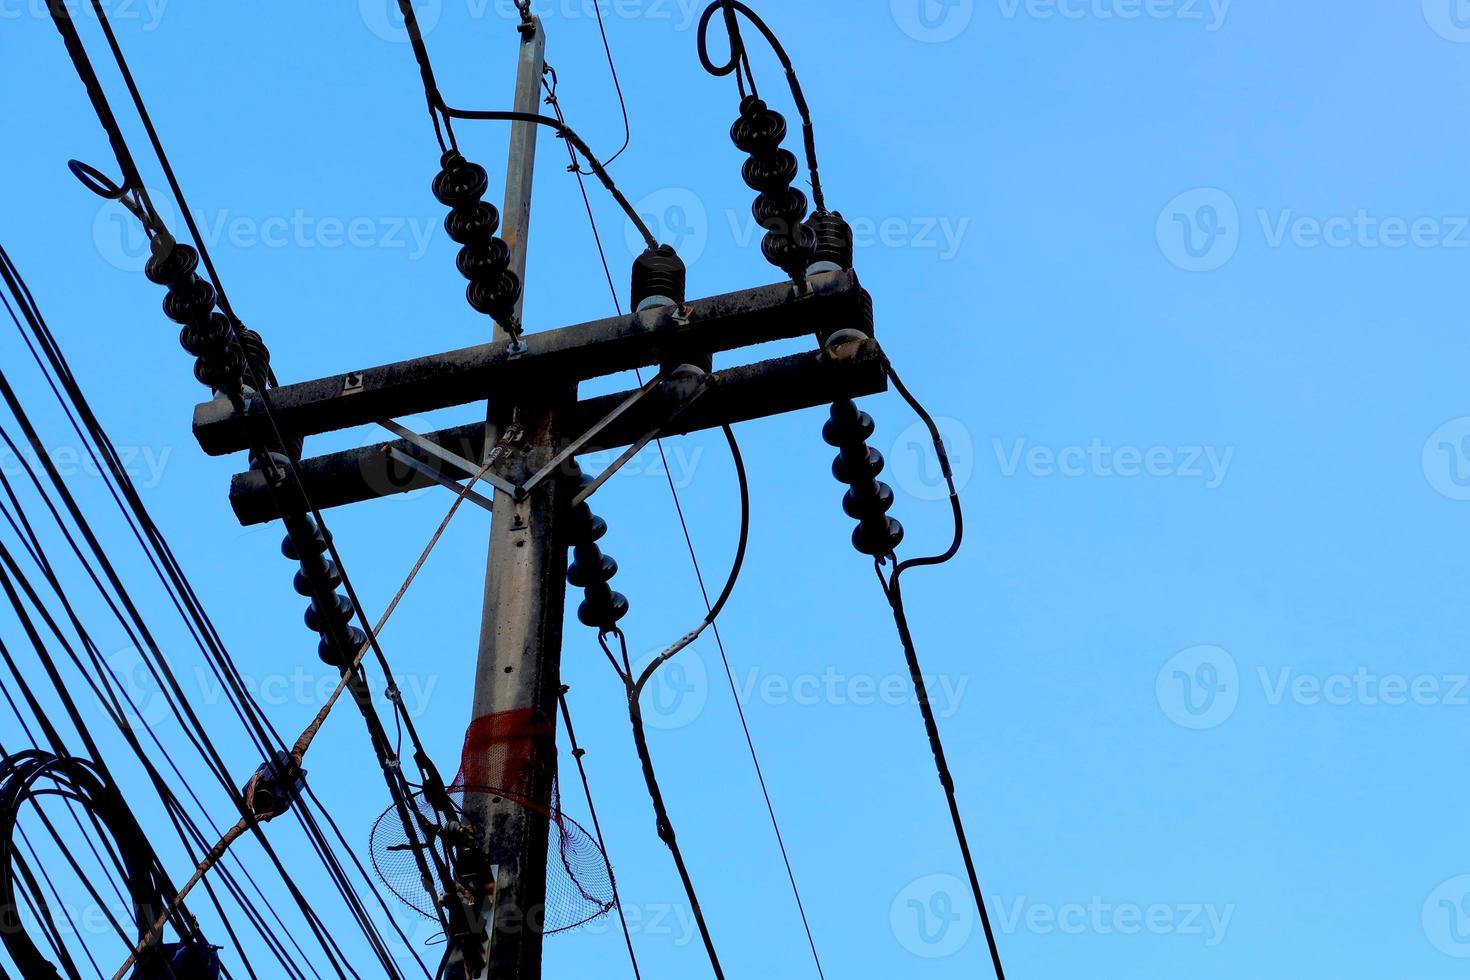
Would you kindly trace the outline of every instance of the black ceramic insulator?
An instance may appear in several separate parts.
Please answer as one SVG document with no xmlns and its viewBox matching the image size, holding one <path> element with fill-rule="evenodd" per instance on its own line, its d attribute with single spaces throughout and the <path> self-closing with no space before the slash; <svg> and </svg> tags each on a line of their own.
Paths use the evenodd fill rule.
<svg viewBox="0 0 1470 980">
<path fill-rule="evenodd" d="M 747 96 L 742 102 L 740 116 L 732 126 L 731 133 L 732 140 L 739 149 L 751 155 L 769 155 L 779 148 L 787 134 L 787 126 L 784 116 L 772 109 L 762 100 L 754 96 Z"/>
<path fill-rule="evenodd" d="M 643 308 L 645 302 L 654 297 L 664 297 L 676 305 L 682 305 L 686 302 L 687 284 L 687 268 L 672 246 L 662 244 L 656 248 L 646 250 L 633 262 L 631 282 L 631 306 L 635 311 Z"/>
<path fill-rule="evenodd" d="M 317 633 L 328 634 L 334 627 L 347 625 L 355 614 L 355 609 L 350 599 L 342 594 L 333 595 L 334 606 L 323 613 L 314 603 L 307 608 L 304 618 L 307 628 Z"/>
<path fill-rule="evenodd" d="M 445 206 L 458 209 L 471 208 L 479 204 L 489 186 L 487 173 L 483 167 L 469 161 L 456 151 L 450 150 L 443 154 L 441 161 L 441 170 L 434 179 L 432 189 L 434 196 Z"/>
<path fill-rule="evenodd" d="M 187 281 L 193 276 L 199 263 L 199 254 L 190 246 L 176 243 L 164 235 L 158 235 L 151 241 L 152 253 L 145 266 L 145 274 L 149 280 L 159 285 L 168 286 Z"/>
<path fill-rule="evenodd" d="M 770 156 L 751 156 L 742 168 L 742 176 L 748 186 L 759 192 L 778 192 L 790 186 L 795 180 L 799 172 L 799 163 L 794 153 L 785 149 L 780 149 Z"/>
<path fill-rule="evenodd" d="M 509 270 L 504 270 L 493 279 L 483 279 L 471 282 L 466 291 L 467 299 L 472 308 L 499 321 L 506 321 L 514 315 L 515 307 L 521 293 L 521 284 L 517 276 Z"/>
<path fill-rule="evenodd" d="M 345 631 L 349 648 L 345 656 L 339 655 L 337 648 L 330 635 L 324 635 L 318 646 L 318 656 L 322 662 L 340 669 L 346 667 L 368 641 L 367 633 L 356 627 L 347 627 Z"/>
<path fill-rule="evenodd" d="M 813 264 L 828 263 L 839 269 L 848 270 L 853 268 L 855 247 L 853 230 L 839 212 L 819 211 L 812 214 L 805 224 L 815 235 L 815 244 L 812 260 Z"/>
<path fill-rule="evenodd" d="M 324 535 L 311 519 L 307 518 L 306 523 L 309 527 L 311 538 L 308 546 L 310 555 L 320 555 L 326 551 L 330 535 Z M 302 557 L 298 550 L 292 537 L 288 535 L 282 540 L 281 551 L 284 557 L 294 561 L 300 561 Z"/>
<path fill-rule="evenodd" d="M 488 203 L 482 202 L 476 206 L 452 210 L 445 220 L 445 228 L 451 239 L 462 245 L 482 243 L 492 238 L 499 229 L 500 217 L 498 210 Z"/>
<path fill-rule="evenodd" d="M 304 569 L 297 572 L 293 581 L 293 586 L 298 594 L 309 598 L 313 596 L 315 592 L 311 578 Z M 327 560 L 323 560 L 324 570 L 321 577 L 333 590 L 341 584 L 340 574 L 334 562 Z"/>
<path fill-rule="evenodd" d="M 237 387 L 243 371 L 243 359 L 238 349 L 230 346 L 214 354 L 197 359 L 194 368 L 195 377 L 201 384 L 216 390 L 232 390 Z"/>
<path fill-rule="evenodd" d="M 220 313 L 216 313 L 200 323 L 189 323 L 182 327 L 179 335 L 180 345 L 188 352 L 197 357 L 206 356 L 227 346 L 230 340 L 231 328 L 228 320 Z"/>
<path fill-rule="evenodd" d="M 785 119 L 758 98 L 751 96 L 742 101 L 740 116 L 732 127 L 731 134 L 736 145 L 750 155 L 742 170 L 746 184 L 759 193 L 752 207 L 756 222 L 768 232 L 762 242 L 762 251 L 767 260 L 800 283 L 805 277 L 818 242 L 816 231 L 803 224 L 808 205 L 806 195 L 792 185 L 799 172 L 799 162 L 793 153 L 780 146 L 788 132 Z"/>
<path fill-rule="evenodd" d="M 572 586 L 586 589 L 598 584 L 605 584 L 617 575 L 619 565 L 612 556 L 604 554 L 594 548 L 589 548 L 589 554 L 574 561 L 568 568 L 567 580 Z"/>
<path fill-rule="evenodd" d="M 845 449 L 834 459 L 832 467 L 833 476 L 839 481 L 851 485 L 858 485 L 874 478 L 883 471 L 885 463 L 883 456 L 877 449 L 864 445 Z"/>
<path fill-rule="evenodd" d="M 901 542 L 904 535 L 903 527 L 896 519 L 889 517 L 873 521 L 863 521 L 854 531 L 852 537 L 853 545 L 860 553 L 875 557 L 879 557 L 893 553 Z"/>
<path fill-rule="evenodd" d="M 844 497 L 843 504 L 844 512 L 850 517 L 858 521 L 868 520 L 886 514 L 893 506 L 895 499 L 893 490 L 887 483 L 874 480 L 860 488 L 855 486 L 850 489 Z"/>
<path fill-rule="evenodd" d="M 875 423 L 870 415 L 857 409 L 856 405 L 850 400 L 843 400 L 833 404 L 829 419 L 823 426 L 823 439 L 828 445 L 838 448 L 846 446 L 865 443 L 875 432 Z"/>
<path fill-rule="evenodd" d="M 475 281 L 483 278 L 502 275 L 508 268 L 511 260 L 510 250 L 507 243 L 497 238 L 490 238 L 482 243 L 468 244 L 461 249 L 456 262 L 458 270 L 468 280 Z"/>
<path fill-rule="evenodd" d="M 246 328 L 239 332 L 238 339 L 245 363 L 249 370 L 246 375 L 246 379 L 261 386 L 267 385 L 270 374 L 270 352 L 259 332 Z"/>
<path fill-rule="evenodd" d="M 217 295 L 213 287 L 208 281 L 196 277 L 171 286 L 163 302 L 163 309 L 167 317 L 177 323 L 184 324 L 201 322 L 208 318 L 213 310 Z"/>
<path fill-rule="evenodd" d="M 610 629 L 628 613 L 630 607 L 627 598 L 620 593 L 611 592 L 609 601 L 604 602 L 591 599 L 583 601 L 578 607 L 578 618 L 585 626 L 601 629 Z"/>
</svg>

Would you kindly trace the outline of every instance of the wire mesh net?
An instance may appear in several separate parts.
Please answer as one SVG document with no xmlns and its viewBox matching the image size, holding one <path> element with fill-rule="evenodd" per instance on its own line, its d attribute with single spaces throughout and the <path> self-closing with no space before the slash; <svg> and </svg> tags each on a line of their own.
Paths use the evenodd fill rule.
<svg viewBox="0 0 1470 980">
<path fill-rule="evenodd" d="M 613 886 L 605 855 L 591 833 L 561 810 L 556 793 L 550 810 L 544 935 L 573 931 L 607 914 L 614 907 Z M 437 920 L 436 896 L 425 889 L 418 860 L 397 808 L 391 807 L 376 820 L 370 837 L 370 851 L 375 871 L 386 886 L 401 901 L 424 916 Z M 488 804 L 521 806 L 514 796 L 492 787 L 453 787 L 448 794 L 462 815 Z M 431 826 L 440 822 L 438 816 L 422 794 L 417 794 L 409 801 Z"/>
</svg>

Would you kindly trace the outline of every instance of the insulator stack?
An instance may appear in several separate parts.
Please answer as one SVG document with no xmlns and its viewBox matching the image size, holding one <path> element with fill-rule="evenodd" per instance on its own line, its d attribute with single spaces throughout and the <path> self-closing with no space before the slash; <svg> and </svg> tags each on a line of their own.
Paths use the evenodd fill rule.
<svg viewBox="0 0 1470 980">
<path fill-rule="evenodd" d="M 808 205 L 806 195 L 792 184 L 800 171 L 796 155 L 780 146 L 788 132 L 785 118 L 756 96 L 749 96 L 742 102 L 740 118 L 732 126 L 732 138 L 738 148 L 750 155 L 743 168 L 744 181 L 759 194 L 752 208 L 757 223 L 767 232 L 761 247 L 767 260 L 799 282 L 804 280 L 816 246 L 816 233 L 803 223 Z"/>
<path fill-rule="evenodd" d="M 194 373 L 200 382 L 215 391 L 234 393 L 240 386 L 243 363 L 240 351 L 233 342 L 231 325 L 224 315 L 215 311 L 216 292 L 209 282 L 196 274 L 200 256 L 192 246 L 178 243 L 166 234 L 159 234 L 152 239 L 152 253 L 145 267 L 145 273 L 151 281 L 167 287 L 168 293 L 163 304 L 164 313 L 173 321 L 181 325 L 180 342 L 184 349 L 196 357 Z"/>
<path fill-rule="evenodd" d="M 853 545 L 861 553 L 875 557 L 891 555 L 902 540 L 904 532 L 901 523 L 887 515 L 895 500 L 892 488 L 877 479 L 885 464 L 882 454 L 867 444 L 875 429 L 873 419 L 850 400 L 844 399 L 833 404 L 828 422 L 824 425 L 823 436 L 826 443 L 840 450 L 832 465 L 833 476 L 850 487 L 843 501 L 844 512 L 859 523 L 852 536 Z"/>
<path fill-rule="evenodd" d="M 494 206 L 481 200 L 489 187 L 485 168 L 466 160 L 458 151 L 450 150 L 441 159 L 442 169 L 433 182 L 433 195 L 452 210 L 445 220 L 445 228 L 451 238 L 462 246 L 457 259 L 458 270 L 469 282 L 466 293 L 469 304 L 477 311 L 491 317 L 514 337 L 520 329 L 516 319 L 516 308 L 522 289 L 519 277 L 510 268 L 512 256 L 508 244 L 496 236 L 500 223 L 500 215 Z"/>
<path fill-rule="evenodd" d="M 586 501 L 574 506 L 570 516 L 571 527 L 568 536 L 572 549 L 572 559 L 567 572 L 567 581 L 573 586 L 583 589 L 585 598 L 578 608 L 578 618 L 584 625 L 606 631 L 611 630 L 630 611 L 626 596 L 612 590 L 609 583 L 618 571 L 617 561 L 603 553 L 598 543 L 608 530 L 606 522 L 594 514 Z"/>
<path fill-rule="evenodd" d="M 305 613 L 305 626 L 322 636 L 318 648 L 319 657 L 325 664 L 346 670 L 369 637 L 352 624 L 356 611 L 351 599 L 334 591 L 341 583 L 341 574 L 335 563 L 327 556 L 328 538 L 310 515 L 298 513 L 285 517 L 288 533 L 281 546 L 284 556 L 301 564 L 294 581 L 295 592 L 312 600 Z M 346 650 L 340 647 L 338 637 L 345 641 Z M 297 541 L 305 542 L 303 548 L 298 548 Z"/>
</svg>

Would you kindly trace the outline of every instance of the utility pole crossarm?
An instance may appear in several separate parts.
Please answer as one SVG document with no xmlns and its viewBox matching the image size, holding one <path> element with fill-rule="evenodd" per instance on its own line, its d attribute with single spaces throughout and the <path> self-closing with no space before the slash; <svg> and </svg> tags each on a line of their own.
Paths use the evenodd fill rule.
<svg viewBox="0 0 1470 980">
<path fill-rule="evenodd" d="M 298 438 L 479 401 L 501 388 L 524 388 L 543 383 L 573 383 L 658 364 L 665 349 L 712 354 L 763 343 L 791 339 L 862 324 L 867 314 L 856 274 L 845 271 L 812 275 L 807 292 L 798 296 L 788 282 L 693 301 L 681 310 L 667 307 L 524 335 L 525 353 L 513 354 L 509 339 L 276 388 L 271 395 L 276 422 Z M 248 447 L 248 425 L 264 425 L 265 414 L 256 406 L 242 419 L 227 402 L 215 400 L 196 407 L 193 430 L 202 448 L 210 455 L 225 455 Z"/>
<path fill-rule="evenodd" d="M 887 388 L 882 352 L 876 341 L 865 340 L 827 351 L 810 351 L 717 372 L 711 390 L 662 432 L 666 436 L 675 436 L 829 404 L 834 401 L 879 393 Z M 325 509 L 411 492 L 438 484 L 444 479 L 459 481 L 473 476 L 473 472 L 426 453 L 404 440 L 348 450 L 305 460 L 297 467 L 304 487 L 318 506 Z M 240 523 L 247 526 L 275 520 L 280 516 L 262 474 L 251 470 L 233 477 L 229 500 Z M 485 423 L 479 422 L 426 433 L 419 438 L 446 448 L 468 461 L 483 458 Z M 605 428 L 582 452 L 600 452 L 633 444 L 650 426 L 643 413 L 631 413 Z M 576 434 L 587 430 L 629 396 L 631 391 L 583 399 L 568 409 L 567 430 Z M 391 455 L 395 452 L 417 459 L 417 467 L 401 466 Z"/>
</svg>

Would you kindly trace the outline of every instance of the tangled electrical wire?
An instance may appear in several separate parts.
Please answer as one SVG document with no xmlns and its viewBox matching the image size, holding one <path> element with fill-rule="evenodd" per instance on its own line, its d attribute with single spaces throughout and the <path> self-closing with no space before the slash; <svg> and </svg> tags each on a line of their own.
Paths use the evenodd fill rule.
<svg viewBox="0 0 1470 980">
<path fill-rule="evenodd" d="M 32 868 L 17 852 L 15 840 L 23 814 L 46 797 L 58 797 L 77 805 L 96 826 L 110 837 L 104 843 L 121 875 L 138 937 L 149 935 L 156 915 L 166 908 L 174 907 L 170 920 L 181 938 L 178 943 L 154 943 L 139 960 L 138 980 L 159 980 L 180 975 L 195 980 L 220 977 L 221 966 L 216 948 L 209 944 L 182 904 L 175 905 L 173 889 L 147 837 L 115 785 L 93 764 L 80 759 L 64 758 L 39 750 L 26 750 L 0 760 L 0 940 L 25 978 L 60 977 L 57 967 L 46 958 L 19 915 L 21 896 L 36 915 L 69 975 L 75 975 L 75 966 L 55 933 L 57 926 L 49 900 L 38 886 L 37 875 L 45 873 L 43 868 Z"/>
</svg>

